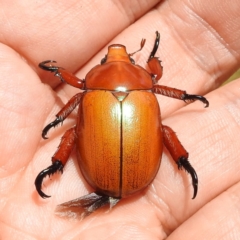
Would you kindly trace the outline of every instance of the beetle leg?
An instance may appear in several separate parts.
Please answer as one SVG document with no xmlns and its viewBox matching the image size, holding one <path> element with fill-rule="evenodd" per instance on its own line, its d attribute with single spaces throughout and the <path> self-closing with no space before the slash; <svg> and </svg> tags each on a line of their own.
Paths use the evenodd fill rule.
<svg viewBox="0 0 240 240">
<path fill-rule="evenodd" d="M 76 107 L 80 102 L 82 97 L 83 93 L 79 93 L 75 95 L 74 95 L 62 109 L 60 110 L 56 116 L 56 119 L 45 127 L 42 132 L 42 138 L 47 139 L 46 134 L 47 136 L 48 131 L 53 127 L 57 126 L 58 124 L 63 122 L 68 116 Z"/>
<path fill-rule="evenodd" d="M 56 211 L 55 209 L 56 214 L 62 217 L 66 217 L 66 216 L 70 217 L 74 215 L 81 218 L 81 219 L 87 216 L 95 211 L 100 208 L 108 204 L 110 204 L 110 209 L 114 206 L 119 202 L 120 198 L 115 198 L 111 197 L 94 192 L 81 197 L 61 204 L 57 206 Z"/>
<path fill-rule="evenodd" d="M 198 177 L 194 169 L 191 165 L 188 160 L 188 153 L 184 148 L 178 139 L 175 132 L 174 132 L 170 127 L 162 125 L 163 131 L 163 138 L 164 144 L 168 150 L 174 160 L 178 166 L 178 169 L 183 169 L 183 168 L 191 175 L 192 179 L 192 183 L 194 190 L 193 199 L 196 197 L 198 189 Z"/>
<path fill-rule="evenodd" d="M 59 146 L 58 149 L 52 158 L 52 165 L 40 172 L 35 180 L 35 183 L 36 189 L 39 194 L 42 198 L 46 198 L 51 197 L 43 193 L 41 189 L 43 180 L 47 175 L 49 176 L 57 172 L 58 171 L 63 172 L 63 168 L 67 161 L 74 146 L 75 142 L 75 131 L 76 131 L 75 127 L 74 127 L 65 132 L 65 133 L 62 138 Z"/>
<path fill-rule="evenodd" d="M 153 80 L 155 84 L 162 76 L 162 70 L 161 61 L 158 60 L 158 57 L 155 57 L 155 55 L 159 46 L 160 40 L 160 35 L 157 31 L 156 33 L 156 38 L 152 52 L 151 52 L 147 62 L 148 64 L 148 66 L 151 71 L 152 80 Z"/>
<path fill-rule="evenodd" d="M 56 63 L 56 61 L 52 60 L 47 60 L 40 63 L 39 62 L 39 67 L 44 70 L 47 71 L 53 72 L 55 76 L 59 77 L 62 82 L 65 82 L 75 87 L 80 89 L 84 89 L 84 80 L 78 78 L 70 72 L 61 67 L 55 66 L 54 66 L 51 64 L 48 63 Z M 48 64 L 50 65 L 47 65 Z"/>
<path fill-rule="evenodd" d="M 148 61 L 155 57 L 155 55 L 158 49 L 160 41 L 160 35 L 158 31 L 156 31 L 156 37 L 153 49 L 151 53 L 150 54 Z"/>
<path fill-rule="evenodd" d="M 199 100 L 205 104 L 205 108 L 209 106 L 209 104 L 208 100 L 204 97 L 200 95 L 191 95 L 186 93 L 186 91 L 181 90 L 174 88 L 173 88 L 166 86 L 158 85 L 154 85 L 152 91 L 156 94 L 160 94 L 169 97 L 174 98 L 185 101 L 186 102 L 192 102 L 196 100 Z"/>
</svg>

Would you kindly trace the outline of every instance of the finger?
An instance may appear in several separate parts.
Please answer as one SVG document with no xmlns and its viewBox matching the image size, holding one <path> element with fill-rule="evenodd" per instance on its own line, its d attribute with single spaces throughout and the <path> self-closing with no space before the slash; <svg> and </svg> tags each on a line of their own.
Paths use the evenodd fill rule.
<svg viewBox="0 0 240 240">
<path fill-rule="evenodd" d="M 22 4 L 17 3 L 13 5 L 5 0 L 1 7 L 4 13 L 0 15 L 0 21 L 9 23 L 2 26 L 0 40 L 3 43 L 8 45 L 13 48 L 26 58 L 29 62 L 36 66 L 38 62 L 51 58 L 57 60 L 67 68 L 73 71 L 77 69 L 88 60 L 111 39 L 143 14 L 154 6 L 159 1 L 155 0 L 151 0 L 147 2 L 143 1 L 134 2 L 130 1 L 109 1 L 102 3 L 95 1 L 69 1 L 65 2 L 51 1 L 45 1 Z"/>
<path fill-rule="evenodd" d="M 42 83 L 36 74 L 22 58 L 13 50 L 5 45 L 0 44 L 0 70 L 1 74 L 0 89 L 0 133 L 1 131 L 0 146 L 1 153 L 0 164 L 1 168 L 0 175 L 0 206 L 1 210 L 0 217 L 1 238 L 11 239 L 13 235 L 24 239 L 28 239 L 30 235 L 38 238 L 38 230 L 41 229 L 43 221 L 39 221 L 42 212 L 43 218 L 50 220 L 49 213 L 52 217 L 51 207 L 43 213 L 36 200 L 37 195 L 34 188 L 34 181 L 44 159 L 49 160 L 51 159 L 44 158 L 44 154 L 41 157 L 37 150 L 42 149 L 38 146 L 41 139 L 41 131 L 48 112 L 49 105 L 55 101 L 50 87 Z M 32 224 L 25 224 L 24 219 L 31 219 Z M 46 148 L 40 153 L 46 153 Z M 48 234 L 47 239 L 49 236 L 49 231 L 45 230 Z M 32 161 L 35 159 L 39 161 Z"/>
<path fill-rule="evenodd" d="M 45 114 L 47 103 L 53 101 L 53 99 L 49 93 L 49 87 L 43 85 L 36 74 L 18 54 L 8 47 L 7 47 L 2 44 L 0 46 L 0 70 L 1 74 L 0 89 L 0 109 L 1 113 L 0 126 L 1 135 L 0 142 L 0 147 L 2 156 L 0 162 L 5 171 L 1 172 L 2 176 L 7 176 L 14 173 L 24 166 L 31 160 L 38 145 L 40 137 L 40 134 L 36 135 L 42 127 L 44 119 L 47 116 Z"/>
</svg>

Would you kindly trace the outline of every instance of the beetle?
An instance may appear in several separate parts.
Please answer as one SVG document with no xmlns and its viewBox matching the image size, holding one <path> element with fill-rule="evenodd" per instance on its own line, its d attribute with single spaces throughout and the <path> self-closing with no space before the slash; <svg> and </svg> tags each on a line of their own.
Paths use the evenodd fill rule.
<svg viewBox="0 0 240 240">
<path fill-rule="evenodd" d="M 130 196 L 146 188 L 154 179 L 159 169 L 164 144 L 180 170 L 184 169 L 191 175 L 194 192 L 192 199 L 196 197 L 198 189 L 198 176 L 188 159 L 188 153 L 184 148 L 171 128 L 162 124 L 160 110 L 155 94 L 159 94 L 188 102 L 199 100 L 204 103 L 206 108 L 210 104 L 204 96 L 188 94 L 184 91 L 156 84 L 162 75 L 161 61 L 155 56 L 160 42 L 160 35 L 157 30 L 154 46 L 147 61 L 150 72 L 135 63 L 132 56 L 143 48 L 146 39 L 142 39 L 139 50 L 128 55 L 125 45 L 117 44 L 109 45 L 107 55 L 102 59 L 100 64 L 90 70 L 84 79 L 80 79 L 61 67 L 55 66 L 56 61 L 50 60 L 44 61 L 39 64 L 40 69 L 52 72 L 62 81 L 84 91 L 72 97 L 62 109 L 56 114 L 56 119 L 46 126 L 42 132 L 42 137 L 46 139 L 49 130 L 65 120 L 72 111 L 78 106 L 77 124 L 65 132 L 58 148 L 52 158 L 52 164 L 37 175 L 35 182 L 36 190 L 42 198 L 50 197 L 41 190 L 43 179 L 47 176 L 59 172 L 63 173 L 63 168 L 76 144 L 77 160 L 83 176 L 89 185 L 93 188 L 95 192 L 59 205 L 58 210 L 62 211 L 82 208 L 82 216 L 86 216 L 103 206 L 109 204 L 110 208 L 117 204 L 121 198 Z"/>
</svg>

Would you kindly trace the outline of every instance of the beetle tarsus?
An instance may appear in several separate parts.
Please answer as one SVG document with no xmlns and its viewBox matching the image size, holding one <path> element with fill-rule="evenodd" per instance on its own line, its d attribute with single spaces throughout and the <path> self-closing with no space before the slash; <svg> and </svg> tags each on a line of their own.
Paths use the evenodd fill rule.
<svg viewBox="0 0 240 240">
<path fill-rule="evenodd" d="M 42 138 L 44 139 L 48 139 L 48 137 L 46 137 L 46 136 L 48 132 L 52 127 L 56 127 L 57 125 L 63 121 L 63 119 L 59 117 L 56 118 L 56 119 L 45 127 L 42 132 Z"/>
<path fill-rule="evenodd" d="M 158 31 L 156 31 L 156 38 L 152 52 L 150 54 L 148 61 L 149 61 L 153 58 L 154 58 L 155 55 L 159 46 L 160 40 L 160 35 Z"/>
<path fill-rule="evenodd" d="M 191 165 L 187 158 L 185 157 L 180 157 L 178 161 L 177 160 L 178 169 L 182 169 L 183 168 L 191 175 L 192 179 L 192 183 L 194 190 L 193 198 L 192 198 L 193 200 L 196 196 L 198 191 L 198 177 L 194 169 Z"/>
<path fill-rule="evenodd" d="M 56 61 L 52 60 L 47 60 L 45 61 L 44 61 L 40 63 L 39 62 L 39 67 L 44 70 L 52 72 L 56 72 L 59 68 L 60 67 L 50 65 L 46 65 L 46 64 L 51 63 L 57 63 Z"/>
<path fill-rule="evenodd" d="M 209 104 L 208 100 L 204 97 L 200 95 L 196 95 L 184 94 L 182 98 L 182 100 L 186 101 L 185 102 L 189 101 L 193 101 L 198 100 L 204 103 L 205 104 L 205 108 L 206 108 L 210 105 Z"/>
<path fill-rule="evenodd" d="M 120 198 L 116 198 L 110 197 L 106 195 L 97 193 L 98 192 L 94 192 L 89 194 L 73 200 L 58 205 L 55 211 L 56 214 L 61 217 L 71 217 L 73 216 L 77 218 L 81 218 L 81 219 L 89 215 L 94 212 L 98 209 L 108 204 L 110 205 L 110 209 L 114 206 L 119 202 Z"/>
<path fill-rule="evenodd" d="M 49 176 L 59 171 L 62 173 L 63 173 L 63 165 L 61 161 L 57 160 L 51 165 L 50 166 L 39 173 L 35 180 L 35 183 L 36 189 L 39 194 L 42 198 L 48 198 L 52 196 L 50 196 L 45 194 L 41 189 L 43 180 L 47 175 Z"/>
</svg>

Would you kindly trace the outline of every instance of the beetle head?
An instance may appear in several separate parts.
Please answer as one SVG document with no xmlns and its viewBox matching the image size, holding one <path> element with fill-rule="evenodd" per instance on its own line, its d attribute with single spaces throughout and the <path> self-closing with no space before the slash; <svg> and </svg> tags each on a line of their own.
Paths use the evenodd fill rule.
<svg viewBox="0 0 240 240">
<path fill-rule="evenodd" d="M 133 63 L 129 55 L 126 51 L 126 47 L 120 44 L 113 44 L 108 47 L 108 54 L 101 60 L 101 64 L 107 63 L 110 62 L 122 61 L 124 62 Z"/>
</svg>

